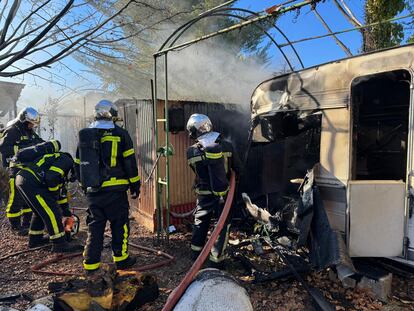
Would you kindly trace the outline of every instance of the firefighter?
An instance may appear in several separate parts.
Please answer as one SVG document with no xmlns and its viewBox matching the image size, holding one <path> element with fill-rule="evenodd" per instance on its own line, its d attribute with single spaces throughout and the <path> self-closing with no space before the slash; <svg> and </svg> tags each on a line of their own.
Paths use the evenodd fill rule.
<svg viewBox="0 0 414 311">
<path fill-rule="evenodd" d="M 129 220 L 129 203 L 127 193 L 128 188 L 132 198 L 136 199 L 139 195 L 140 189 L 140 182 L 132 139 L 127 131 L 118 126 L 114 122 L 118 116 L 117 107 L 111 102 L 107 100 L 101 100 L 95 107 L 95 120 L 90 127 L 79 132 L 79 143 L 75 163 L 75 168 L 82 186 L 86 192 L 89 207 L 87 220 L 88 228 L 88 236 L 84 252 L 84 259 L 83 266 L 87 273 L 92 273 L 100 267 L 106 222 L 109 221 L 111 226 L 113 259 L 118 269 L 126 269 L 135 264 L 137 258 L 128 254 L 128 241 L 130 233 Z"/>
<path fill-rule="evenodd" d="M 70 154 L 59 152 L 60 145 L 57 141 L 53 141 L 42 144 L 48 146 L 49 151 L 31 163 L 19 164 L 20 170 L 17 174 L 15 183 L 18 190 L 25 200 L 33 210 L 33 216 L 31 220 L 29 232 L 29 248 L 40 246 L 51 241 L 52 243 L 52 252 L 73 252 L 80 251 L 84 248 L 80 245 L 68 243 L 65 236 L 64 223 L 71 215 L 67 204 L 61 194 L 62 188 L 66 181 L 67 176 L 73 167 L 74 162 Z M 45 226 L 49 236 L 47 240 L 44 236 Z"/>
<path fill-rule="evenodd" d="M 32 215 L 31 209 L 27 207 L 23 199 L 15 187 L 15 177 L 19 170 L 10 160 L 16 154 L 19 149 L 34 145 L 44 141 L 35 133 L 34 129 L 40 124 L 40 115 L 34 108 L 26 107 L 18 115 L 16 119 L 9 121 L 6 127 L 2 132 L 0 139 L 0 151 L 2 159 L 2 163 L 3 167 L 8 169 L 9 179 L 9 199 L 6 208 L 6 215 L 10 222 L 13 230 L 17 232 L 18 235 L 27 235 Z"/>
<path fill-rule="evenodd" d="M 213 127 L 211 121 L 206 115 L 200 114 L 194 114 L 190 116 L 187 125 L 187 129 L 191 138 L 195 140 L 195 144 L 189 147 L 187 151 L 187 160 L 189 165 L 196 175 L 194 186 L 195 192 L 197 196 L 197 203 L 194 215 L 194 220 L 191 244 L 191 249 L 192 259 L 195 260 L 199 255 L 205 244 L 210 222 L 213 216 L 219 217 L 221 213 L 226 196 L 229 189 L 229 177 L 230 169 L 237 170 L 238 165 L 236 156 L 230 143 L 222 139 L 220 133 L 213 132 Z M 222 268 L 223 260 L 227 258 L 225 252 L 230 226 L 229 221 L 227 221 L 212 249 L 209 258 L 209 265 L 213 267 Z"/>
</svg>

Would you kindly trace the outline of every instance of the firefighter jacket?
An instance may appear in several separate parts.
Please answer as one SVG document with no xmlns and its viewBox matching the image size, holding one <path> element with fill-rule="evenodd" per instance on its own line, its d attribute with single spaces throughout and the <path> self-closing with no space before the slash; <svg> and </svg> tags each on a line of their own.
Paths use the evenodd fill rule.
<svg viewBox="0 0 414 311">
<path fill-rule="evenodd" d="M 20 169 L 30 172 L 39 183 L 39 186 L 42 186 L 48 189 L 52 196 L 54 196 L 62 211 L 63 216 L 71 216 L 71 215 L 66 194 L 67 193 L 66 188 L 67 178 L 68 174 L 73 167 L 74 163 L 71 156 L 65 153 L 56 152 L 43 155 L 43 156 L 37 159 L 32 163 L 19 165 Z"/>
<path fill-rule="evenodd" d="M 32 130 L 29 130 L 26 124 L 19 121 L 17 121 L 12 124 L 3 130 L 0 136 L 0 151 L 2 158 L 2 163 L 3 167 L 8 167 L 10 160 L 20 149 L 35 145 L 44 141 Z M 12 176 L 16 173 L 17 169 L 12 169 Z"/>
<path fill-rule="evenodd" d="M 138 171 L 134 148 L 132 140 L 128 132 L 124 129 L 116 125 L 112 128 L 106 129 L 99 129 L 99 135 L 98 135 L 100 154 L 100 167 L 99 172 L 87 172 L 91 174 L 100 174 L 101 185 L 99 189 L 92 189 L 93 192 L 102 191 L 127 191 L 128 189 L 133 189 L 139 192 L 140 184 L 140 178 Z M 75 161 L 75 169 L 78 179 L 81 180 L 80 167 L 81 162 L 79 148 L 78 146 Z"/>
<path fill-rule="evenodd" d="M 211 194 L 222 197 L 226 195 L 229 189 L 229 179 L 230 169 L 235 169 L 233 158 L 233 149 L 231 143 L 222 140 L 219 133 L 211 132 L 199 138 L 196 143 L 188 148 L 187 153 L 187 159 L 188 163 L 196 175 L 195 181 L 193 187 L 197 195 L 209 195 Z"/>
</svg>

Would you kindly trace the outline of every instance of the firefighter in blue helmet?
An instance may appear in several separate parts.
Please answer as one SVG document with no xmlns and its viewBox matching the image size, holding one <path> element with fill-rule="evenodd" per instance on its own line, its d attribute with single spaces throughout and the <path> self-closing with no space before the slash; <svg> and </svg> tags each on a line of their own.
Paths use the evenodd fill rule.
<svg viewBox="0 0 414 311">
<path fill-rule="evenodd" d="M 18 115 L 16 119 L 9 121 L 6 127 L 0 135 L 0 151 L 2 159 L 2 164 L 4 168 L 7 168 L 10 180 L 9 183 L 9 200 L 6 207 L 6 215 L 10 222 L 12 229 L 20 235 L 27 235 L 32 215 L 32 211 L 26 204 L 18 191 L 16 191 L 15 182 L 15 178 L 20 169 L 11 162 L 12 158 L 20 149 L 35 145 L 44 141 L 35 133 L 34 129 L 40 124 L 40 115 L 34 108 L 26 107 Z"/>
<path fill-rule="evenodd" d="M 210 222 L 213 216 L 219 217 L 222 211 L 224 201 L 229 189 L 229 177 L 230 169 L 237 170 L 238 165 L 237 158 L 230 143 L 222 139 L 220 133 L 214 132 L 212 124 L 209 118 L 202 114 L 194 114 L 190 116 L 187 125 L 187 129 L 191 138 L 195 140 L 195 144 L 189 147 L 187 151 L 187 159 L 188 163 L 196 175 L 194 186 L 195 191 L 197 195 L 197 204 L 194 215 L 194 221 L 191 245 L 192 257 L 194 261 L 197 258 L 205 244 Z M 209 258 L 210 266 L 221 267 L 223 260 L 227 258 L 225 252 L 230 226 L 229 221 L 227 221 L 212 249 Z"/>
<path fill-rule="evenodd" d="M 106 221 L 110 222 L 112 234 L 112 245 L 113 259 L 118 269 L 125 269 L 135 264 L 136 258 L 128 254 L 128 241 L 130 233 L 129 220 L 129 203 L 127 193 L 129 188 L 132 198 L 138 198 L 140 190 L 140 179 L 138 172 L 135 154 L 132 140 L 128 132 L 115 124 L 118 117 L 117 107 L 111 102 L 107 100 L 102 100 L 95 107 L 95 120 L 90 127 L 79 132 L 79 143 L 75 163 L 75 167 L 80 181 L 86 193 L 89 206 L 87 219 L 88 227 L 88 236 L 84 252 L 84 269 L 88 272 L 96 271 L 100 267 Z"/>
</svg>

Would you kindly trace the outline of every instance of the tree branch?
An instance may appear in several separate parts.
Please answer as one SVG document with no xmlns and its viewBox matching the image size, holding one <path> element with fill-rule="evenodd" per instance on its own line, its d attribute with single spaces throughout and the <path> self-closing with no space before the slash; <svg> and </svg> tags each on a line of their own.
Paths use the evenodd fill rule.
<svg viewBox="0 0 414 311">
<path fill-rule="evenodd" d="M 18 60 L 25 57 L 27 52 L 36 45 L 36 43 L 40 41 L 58 22 L 69 10 L 72 5 L 74 1 L 75 0 L 69 0 L 66 6 L 62 9 L 60 13 L 53 18 L 51 22 L 42 31 L 35 39 L 30 42 L 16 55 L 4 64 L 0 65 L 0 70 L 1 72 L 6 68 Z M 20 0 L 15 0 L 18 1 Z"/>
<path fill-rule="evenodd" d="M 9 13 L 7 17 L 1 33 L 0 40 L 0 44 L 2 44 L 4 43 L 7 32 L 20 6 L 21 2 L 21 0 L 14 0 L 14 1 L 10 9 Z"/>
</svg>

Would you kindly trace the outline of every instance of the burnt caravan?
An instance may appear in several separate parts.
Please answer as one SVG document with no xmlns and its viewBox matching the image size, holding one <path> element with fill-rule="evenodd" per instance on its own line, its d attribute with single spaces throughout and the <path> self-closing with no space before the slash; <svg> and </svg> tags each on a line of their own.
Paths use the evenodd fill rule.
<svg viewBox="0 0 414 311">
<path fill-rule="evenodd" d="M 285 162 L 284 169 L 279 171 L 285 185 L 281 191 L 289 191 L 294 179 L 303 177 L 307 169 L 314 167 L 315 180 L 319 188 L 331 227 L 344 233 L 349 255 L 353 257 L 391 257 L 408 263 L 414 261 L 414 188 L 413 129 L 414 121 L 413 98 L 413 74 L 414 46 L 410 45 L 346 59 L 279 76 L 261 83 L 253 93 L 251 107 L 251 118 L 257 122 L 253 140 L 257 144 L 284 144 L 284 154 L 274 154 L 273 162 L 263 169 L 263 173 L 280 168 L 279 162 Z M 302 143 L 296 145 L 300 152 L 286 145 L 294 146 L 300 136 Z"/>
</svg>

